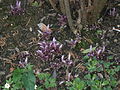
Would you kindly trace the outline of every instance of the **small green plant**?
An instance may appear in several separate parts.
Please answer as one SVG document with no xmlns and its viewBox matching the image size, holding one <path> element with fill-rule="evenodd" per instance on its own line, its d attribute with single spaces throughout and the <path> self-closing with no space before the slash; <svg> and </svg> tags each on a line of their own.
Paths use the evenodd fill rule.
<svg viewBox="0 0 120 90">
<path fill-rule="evenodd" d="M 116 63 L 112 62 L 108 62 L 101 60 L 97 60 L 96 57 L 93 57 L 91 58 L 87 56 L 86 56 L 82 59 L 85 60 L 86 63 L 83 65 L 86 66 L 88 72 L 83 78 L 84 81 L 86 85 L 86 88 L 90 88 L 92 90 L 111 90 L 117 86 L 118 85 L 117 78 L 114 76 L 116 75 L 119 70 L 120 72 L 120 66 L 116 65 Z"/>
<path fill-rule="evenodd" d="M 120 66 L 114 66 L 114 63 L 107 62 L 103 61 L 101 61 L 94 59 L 88 59 L 88 60 L 85 64 L 86 68 L 87 66 L 88 73 L 83 76 L 85 77 L 76 78 L 72 81 L 74 82 L 68 82 L 66 83 L 68 87 L 69 90 L 87 90 L 85 89 L 89 90 L 87 89 L 94 90 L 113 90 L 118 84 L 117 78 L 114 76 L 116 75 L 119 70 L 120 72 Z M 112 65 L 112 69 L 111 67 Z"/>
<path fill-rule="evenodd" d="M 79 77 L 75 78 L 72 82 L 67 82 L 68 89 L 71 90 L 111 90 L 115 89 L 118 84 L 117 78 L 117 74 L 120 70 L 120 66 L 114 62 L 110 62 L 102 60 L 103 58 L 101 57 L 105 57 L 104 52 L 103 54 L 104 48 L 104 47 L 102 48 L 97 48 L 99 49 L 93 48 L 87 49 L 82 52 L 82 53 L 86 54 L 88 54 L 83 57 L 84 63 L 83 65 L 86 67 L 86 72 L 84 76 L 77 78 Z M 110 60 L 114 58 L 111 56 L 109 56 L 105 59 Z"/>
<path fill-rule="evenodd" d="M 84 77 L 86 84 L 87 87 L 85 88 L 91 88 L 91 90 L 104 90 L 108 88 L 109 86 L 109 90 L 112 90 L 112 86 L 109 84 L 111 83 L 110 80 L 107 80 L 103 78 L 101 80 L 96 74 L 90 75 L 92 74 L 88 74 L 84 76 Z M 115 84 L 114 83 L 114 85 L 115 85 Z"/>
<path fill-rule="evenodd" d="M 88 70 L 88 71 L 93 72 L 99 69 L 99 67 L 97 67 L 98 63 L 99 62 L 95 59 L 91 60 L 93 59 L 89 59 L 87 63 L 85 64 Z M 100 67 L 100 69 L 101 69 L 101 68 Z"/>
<path fill-rule="evenodd" d="M 31 66 L 28 66 L 25 70 L 23 74 L 21 75 L 23 76 L 22 79 L 23 85 L 26 89 L 27 90 L 34 90 L 35 83 L 36 79 L 33 71 Z"/>
<path fill-rule="evenodd" d="M 52 88 L 56 87 L 56 79 L 50 76 L 50 74 L 46 73 L 41 73 L 37 75 L 40 80 L 43 81 L 42 85 L 40 87 L 41 89 L 40 90 L 43 88 L 48 89 L 48 88 Z"/>
<path fill-rule="evenodd" d="M 0 87 L 1 88 L 4 90 L 9 90 L 10 87 L 12 83 L 11 77 L 9 80 L 6 80 L 6 84 L 5 85 Z"/>
<path fill-rule="evenodd" d="M 36 79 L 32 69 L 32 65 L 28 64 L 27 66 L 23 68 L 19 68 L 15 69 L 13 73 L 12 72 L 12 77 L 8 80 L 6 80 L 6 84 L 4 85 L 7 85 L 2 88 L 5 90 L 7 90 L 5 89 L 9 90 L 9 88 L 12 90 L 16 90 L 24 88 L 27 90 L 34 90 L 35 83 Z M 7 86 L 9 87 L 6 87 Z"/>
<path fill-rule="evenodd" d="M 85 82 L 79 78 L 76 78 L 72 81 L 74 82 L 69 82 L 65 83 L 69 86 L 68 89 L 71 90 L 83 90 L 85 87 Z"/>
</svg>

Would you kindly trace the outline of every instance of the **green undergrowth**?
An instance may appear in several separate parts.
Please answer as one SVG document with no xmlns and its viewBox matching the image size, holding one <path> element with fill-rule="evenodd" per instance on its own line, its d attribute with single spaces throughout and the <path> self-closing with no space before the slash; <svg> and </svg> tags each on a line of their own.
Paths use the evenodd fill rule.
<svg viewBox="0 0 120 90">
<path fill-rule="evenodd" d="M 84 65 L 85 66 L 87 71 L 86 72 L 82 77 L 80 76 L 74 77 L 73 80 L 69 81 L 65 81 L 65 87 L 62 88 L 66 89 L 65 88 L 69 90 L 89 90 L 87 89 L 94 90 L 113 90 L 118 84 L 118 77 L 119 77 L 117 73 L 120 71 L 120 66 L 113 62 L 108 62 L 100 60 L 98 60 L 95 58 L 91 59 L 86 56 L 83 57 L 85 58 L 83 58 L 85 62 Z M 36 84 L 37 86 L 37 90 L 43 90 L 53 88 L 59 88 L 60 86 L 58 84 L 56 79 L 52 77 L 52 74 L 48 73 L 42 73 L 35 74 L 33 71 L 33 65 L 28 64 L 27 66 L 23 68 L 19 68 L 19 67 L 13 71 L 12 75 L 8 80 L 7 78 L 6 83 L 10 84 L 10 89 L 11 90 L 16 90 L 25 88 L 27 90 L 34 90 Z M 5 86 L 2 86 L 3 90 L 9 90 L 9 89 L 5 88 Z M 60 90 L 62 89 L 57 89 Z"/>
</svg>

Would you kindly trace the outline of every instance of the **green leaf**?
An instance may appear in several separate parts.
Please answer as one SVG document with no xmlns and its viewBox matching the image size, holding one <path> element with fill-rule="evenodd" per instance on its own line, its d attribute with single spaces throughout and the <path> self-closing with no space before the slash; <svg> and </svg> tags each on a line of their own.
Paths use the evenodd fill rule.
<svg viewBox="0 0 120 90">
<path fill-rule="evenodd" d="M 67 89 L 72 90 L 77 90 L 73 87 L 70 87 Z"/>
<path fill-rule="evenodd" d="M 44 80 L 50 77 L 50 74 L 48 73 L 42 73 L 38 74 L 38 76 L 40 80 Z"/>
<path fill-rule="evenodd" d="M 101 30 L 97 30 L 97 34 L 100 34 L 104 31 Z"/>
<path fill-rule="evenodd" d="M 94 85 L 95 86 L 91 86 L 91 90 L 101 90 L 101 89 Z"/>
<path fill-rule="evenodd" d="M 117 83 L 118 84 L 116 80 L 111 80 L 110 83 L 111 86 L 116 87 Z"/>
<path fill-rule="evenodd" d="M 14 83 L 18 83 L 16 82 L 21 81 L 22 77 L 23 70 L 19 68 L 15 69 L 17 70 L 14 70 L 13 74 L 13 78 L 12 78 Z"/>
<path fill-rule="evenodd" d="M 111 60 L 115 57 L 111 56 L 106 57 L 110 60 Z"/>
<path fill-rule="evenodd" d="M 85 49 L 87 50 L 82 51 L 82 53 L 86 54 L 90 52 L 90 49 Z M 97 48 L 95 47 L 93 47 L 92 50 L 93 51 Z"/>
<path fill-rule="evenodd" d="M 35 83 L 36 79 L 34 74 L 32 70 L 27 72 L 26 71 L 23 75 L 23 79 L 22 77 L 23 84 L 26 90 L 34 90 Z"/>
<path fill-rule="evenodd" d="M 39 4 L 36 0 L 33 4 L 32 2 L 32 6 L 38 7 L 39 5 Z"/>
<path fill-rule="evenodd" d="M 103 63 L 105 67 L 105 68 L 109 68 L 111 64 L 112 66 L 112 63 L 110 62 L 105 62 Z"/>
<path fill-rule="evenodd" d="M 85 85 L 85 82 L 81 80 L 79 79 L 81 78 L 76 78 L 73 82 L 73 86 L 76 90 L 80 90 L 84 89 Z"/>
<path fill-rule="evenodd" d="M 117 72 L 120 71 L 120 66 L 116 66 L 118 67 L 114 70 Z"/>
<path fill-rule="evenodd" d="M 88 74 L 83 77 L 86 79 L 87 79 L 91 80 L 91 74 Z"/>
<path fill-rule="evenodd" d="M 81 59 L 85 60 L 89 59 L 89 56 L 87 55 L 85 56 Z"/>
<path fill-rule="evenodd" d="M 45 90 L 41 87 L 38 87 L 37 90 Z"/>
<path fill-rule="evenodd" d="M 110 81 L 106 80 L 104 81 L 103 81 L 102 85 L 104 86 L 109 84 L 109 82 Z"/>
<path fill-rule="evenodd" d="M 66 85 L 69 86 L 73 85 L 72 84 L 72 82 L 70 81 L 66 81 Z"/>
<path fill-rule="evenodd" d="M 93 80 L 95 80 L 97 76 L 95 75 L 97 74 L 93 74 L 92 79 Z"/>
<path fill-rule="evenodd" d="M 53 78 L 48 78 L 50 79 L 46 79 L 45 82 L 45 87 L 48 88 L 52 87 L 56 87 L 56 80 Z"/>
<path fill-rule="evenodd" d="M 107 86 L 109 87 L 104 87 L 103 90 L 114 90 L 110 87 L 112 86 Z"/>
</svg>

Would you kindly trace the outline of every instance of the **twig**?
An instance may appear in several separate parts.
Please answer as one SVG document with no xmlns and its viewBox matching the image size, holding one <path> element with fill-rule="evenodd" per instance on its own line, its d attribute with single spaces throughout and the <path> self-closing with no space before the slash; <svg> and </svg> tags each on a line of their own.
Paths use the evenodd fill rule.
<svg viewBox="0 0 120 90">
<path fill-rule="evenodd" d="M 114 26 L 112 30 L 120 32 L 120 29 L 116 29 Z"/>
<path fill-rule="evenodd" d="M 13 60 L 6 58 L 4 58 L 0 57 L 0 60 L 7 61 L 9 62 Z"/>
<path fill-rule="evenodd" d="M 26 25 L 25 25 L 26 27 L 29 23 L 31 19 L 31 17 L 30 17 Z"/>
</svg>

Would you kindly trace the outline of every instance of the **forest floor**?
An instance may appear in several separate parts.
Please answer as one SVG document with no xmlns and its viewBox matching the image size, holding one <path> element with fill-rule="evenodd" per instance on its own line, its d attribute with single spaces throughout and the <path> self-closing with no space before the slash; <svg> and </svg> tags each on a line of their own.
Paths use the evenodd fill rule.
<svg viewBox="0 0 120 90">
<path fill-rule="evenodd" d="M 5 79 L 9 77 L 10 73 L 11 73 L 13 68 L 14 68 L 19 64 L 19 60 L 18 56 L 21 52 L 28 51 L 31 55 L 29 61 L 27 61 L 36 66 L 34 67 L 36 68 L 40 68 L 40 63 L 34 56 L 35 53 L 38 47 L 38 45 L 37 45 L 40 39 L 38 29 L 40 28 L 36 25 L 42 22 L 46 24 L 47 25 L 49 24 L 51 29 L 54 31 L 52 37 L 54 37 L 59 41 L 62 43 L 65 39 L 66 40 L 74 39 L 74 34 L 71 33 L 68 27 L 67 27 L 62 30 L 60 30 L 59 22 L 58 22 L 57 18 L 59 18 L 58 13 L 55 12 L 50 5 L 44 4 L 40 7 L 33 6 L 29 5 L 25 8 L 25 11 L 23 15 L 11 15 L 10 12 L 10 5 L 13 3 L 9 0 L 4 1 L 6 2 L 1 2 L 0 5 L 0 84 L 4 84 Z M 83 29 L 81 32 L 81 37 L 80 35 L 81 41 L 77 50 L 76 49 L 77 54 L 83 56 L 79 53 L 82 48 L 84 50 L 89 48 L 91 46 L 89 45 L 96 46 L 96 45 L 103 46 L 104 44 L 107 54 L 113 56 L 113 58 L 112 62 L 116 62 L 118 66 L 119 64 L 120 66 L 120 2 L 116 0 L 116 2 L 112 3 L 111 9 L 113 12 L 113 8 L 115 8 L 115 15 L 108 15 L 109 10 L 104 11 L 104 15 L 100 15 L 102 16 L 102 20 L 100 24 L 101 28 L 93 29 Z M 114 27 L 119 30 L 118 31 L 113 28 Z M 120 75 L 120 71 L 119 70 L 118 76 Z"/>
</svg>

